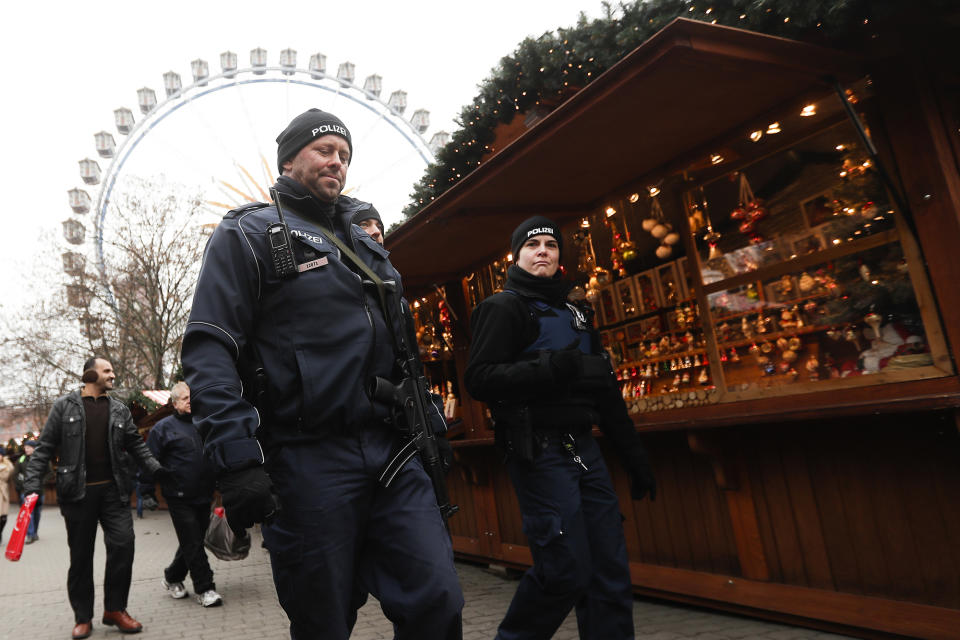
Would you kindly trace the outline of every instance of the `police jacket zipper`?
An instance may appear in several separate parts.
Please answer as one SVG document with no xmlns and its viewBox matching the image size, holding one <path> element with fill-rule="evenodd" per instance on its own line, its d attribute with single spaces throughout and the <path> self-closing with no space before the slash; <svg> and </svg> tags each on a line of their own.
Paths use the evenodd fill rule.
<svg viewBox="0 0 960 640">
<path fill-rule="evenodd" d="M 372 333 L 372 338 L 371 347 L 366 354 L 362 371 L 363 375 L 362 378 L 364 389 L 364 393 L 368 400 L 371 419 L 375 414 L 375 409 L 372 398 L 367 391 L 367 382 L 370 378 L 370 366 L 375 353 L 377 342 L 377 334 L 374 319 L 371 311 L 367 302 L 366 293 L 364 289 L 365 284 L 361 275 L 356 273 L 360 287 L 360 296 Z M 350 246 L 355 255 L 359 256 L 356 244 L 348 223 L 345 234 L 348 237 Z"/>
</svg>

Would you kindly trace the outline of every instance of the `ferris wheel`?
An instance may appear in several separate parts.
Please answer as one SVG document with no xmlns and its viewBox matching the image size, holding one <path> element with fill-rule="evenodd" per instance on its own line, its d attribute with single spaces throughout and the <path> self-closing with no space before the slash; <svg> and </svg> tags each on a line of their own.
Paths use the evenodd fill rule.
<svg viewBox="0 0 960 640">
<path fill-rule="evenodd" d="M 366 77 L 361 85 L 355 84 L 356 70 L 352 62 L 340 62 L 335 76 L 328 73 L 325 54 L 311 54 L 307 68 L 297 67 L 297 51 L 288 48 L 280 52 L 279 65 L 270 66 L 266 49 L 251 49 L 249 67 L 239 68 L 237 54 L 230 51 L 220 54 L 220 73 L 211 77 L 208 63 L 200 58 L 191 62 L 192 84 L 184 87 L 178 72 L 163 73 L 164 99 L 158 102 L 156 91 L 146 86 L 136 91 L 142 118 L 137 122 L 132 111 L 124 106 L 113 111 L 117 133 L 123 137 L 119 145 L 107 130 L 93 134 L 99 158 L 109 162 L 105 172 L 98 161 L 89 157 L 78 161 L 82 183 L 94 189 L 93 195 L 81 187 L 67 191 L 72 215 L 62 223 L 67 249 L 62 255 L 64 272 L 70 277 L 82 273 L 89 253 L 103 273 L 105 236 L 109 231 L 111 199 L 127 174 L 137 169 L 150 173 L 177 170 L 204 184 L 203 208 L 219 215 L 250 200 L 268 200 L 267 190 L 275 178 L 275 147 L 272 139 L 292 117 L 313 106 L 337 113 L 348 123 L 357 152 L 352 163 L 347 193 L 376 203 L 381 212 L 402 208 L 410 188 L 450 136 L 439 130 L 427 142 L 423 136 L 430 127 L 429 111 L 419 108 L 406 120 L 407 92 L 395 89 L 386 101 L 381 98 L 383 78 L 375 73 Z M 81 286 L 68 286 L 68 298 L 75 307 L 89 304 Z M 89 224 L 81 219 L 92 213 Z"/>
</svg>

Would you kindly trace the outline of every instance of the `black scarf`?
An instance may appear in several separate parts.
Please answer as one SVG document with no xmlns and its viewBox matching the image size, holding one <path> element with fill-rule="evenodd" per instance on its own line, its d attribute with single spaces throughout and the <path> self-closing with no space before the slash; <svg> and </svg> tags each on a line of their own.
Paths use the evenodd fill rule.
<svg viewBox="0 0 960 640">
<path fill-rule="evenodd" d="M 284 204 L 288 203 L 299 214 L 324 226 L 330 228 L 336 224 L 335 203 L 329 203 L 319 200 L 303 185 L 294 179 L 284 175 L 279 177 L 276 184 L 278 194 L 284 196 Z"/>
<path fill-rule="evenodd" d="M 505 288 L 513 291 L 525 297 L 540 299 L 555 307 L 561 306 L 565 303 L 572 284 L 561 276 L 559 271 L 552 277 L 542 277 L 533 275 L 516 265 L 512 265 L 508 268 Z"/>
</svg>

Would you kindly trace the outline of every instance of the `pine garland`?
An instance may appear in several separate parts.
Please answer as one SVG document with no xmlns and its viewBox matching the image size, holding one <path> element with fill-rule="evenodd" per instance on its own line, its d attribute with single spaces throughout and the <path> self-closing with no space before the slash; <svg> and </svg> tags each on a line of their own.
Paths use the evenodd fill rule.
<svg viewBox="0 0 960 640">
<path fill-rule="evenodd" d="M 564 28 L 522 41 L 513 53 L 505 57 L 481 85 L 479 94 L 463 108 L 457 121 L 459 127 L 447 145 L 440 150 L 411 194 L 412 201 L 402 212 L 408 219 L 476 168 L 490 148 L 496 127 L 534 109 L 551 110 L 577 90 L 582 88 L 678 16 L 838 47 L 856 46 L 874 36 L 874 25 L 904 11 L 906 4 L 899 0 L 635 0 L 616 6 L 603 2 L 604 17 L 589 21 L 583 13 L 574 27 Z M 951 0 L 914 0 L 908 9 L 917 14 L 946 7 Z"/>
</svg>

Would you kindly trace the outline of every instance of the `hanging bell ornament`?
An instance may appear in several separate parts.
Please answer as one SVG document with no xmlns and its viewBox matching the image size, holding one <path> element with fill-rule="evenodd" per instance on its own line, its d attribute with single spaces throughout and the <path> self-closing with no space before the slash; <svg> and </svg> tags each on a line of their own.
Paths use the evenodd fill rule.
<svg viewBox="0 0 960 640">
<path fill-rule="evenodd" d="M 628 262 L 637 258 L 638 256 L 635 243 L 631 241 L 627 241 L 621 244 L 620 251 L 623 261 Z"/>
<path fill-rule="evenodd" d="M 680 239 L 680 235 L 675 231 L 671 231 L 664 236 L 663 243 L 670 245 L 674 245 L 678 243 Z"/>
<path fill-rule="evenodd" d="M 755 228 L 755 222 L 747 220 L 740 224 L 738 228 L 739 232 L 745 235 L 752 234 Z"/>
<path fill-rule="evenodd" d="M 741 221 L 747 218 L 747 210 L 742 202 L 730 213 L 730 218 L 735 221 Z"/>
<path fill-rule="evenodd" d="M 669 224 L 659 223 L 653 227 L 650 232 L 653 237 L 657 239 L 662 239 L 670 232 L 671 228 Z"/>
<path fill-rule="evenodd" d="M 666 259 L 670 257 L 673 253 L 673 249 L 671 245 L 667 244 L 661 244 L 656 250 L 656 256 L 661 259 Z"/>
<path fill-rule="evenodd" d="M 650 217 L 652 218 L 647 218 L 642 221 L 641 225 L 643 230 L 649 232 L 659 223 L 657 219 Z"/>
<path fill-rule="evenodd" d="M 712 230 L 712 226 L 704 236 L 704 240 L 708 243 L 709 251 L 708 259 L 710 260 L 721 257 L 723 256 L 723 252 L 717 247 L 722 235 Z"/>
<path fill-rule="evenodd" d="M 596 303 L 599 298 L 599 292 L 598 288 L 592 286 L 588 286 L 585 291 L 585 297 L 588 302 L 592 303 Z"/>
</svg>

